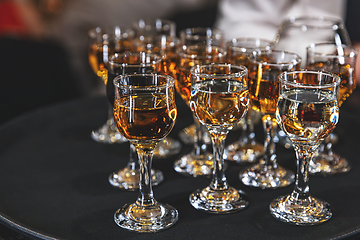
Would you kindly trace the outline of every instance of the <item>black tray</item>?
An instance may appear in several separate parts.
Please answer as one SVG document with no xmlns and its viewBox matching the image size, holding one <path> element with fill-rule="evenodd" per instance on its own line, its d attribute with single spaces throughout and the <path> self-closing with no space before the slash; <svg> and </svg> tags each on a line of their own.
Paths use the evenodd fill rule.
<svg viewBox="0 0 360 240">
<path fill-rule="evenodd" d="M 193 190 L 207 186 L 211 182 L 209 178 L 194 178 L 186 177 L 175 172 L 172 167 L 175 160 L 193 148 L 184 144 L 181 153 L 167 159 L 154 159 L 153 167 L 163 171 L 165 180 L 162 184 L 154 188 L 154 196 L 159 202 L 168 203 L 179 210 L 179 221 L 169 229 L 158 233 L 146 234 L 135 233 L 119 228 L 113 220 L 113 215 L 116 210 L 125 204 L 136 200 L 138 193 L 122 191 L 111 186 L 107 179 L 110 173 L 126 165 L 129 148 L 127 143 L 110 145 L 97 143 L 91 139 L 90 132 L 104 123 L 107 113 L 107 105 L 105 97 L 96 97 L 69 102 L 36 111 L 3 125 L 0 132 L 0 220 L 9 227 L 33 238 L 48 239 L 69 239 L 80 240 L 103 239 L 280 239 L 339 239 L 356 236 L 360 229 L 360 164 L 358 158 L 360 149 L 359 110 L 348 106 L 341 107 L 340 122 L 337 128 L 339 140 L 335 150 L 349 160 L 353 167 L 350 173 L 326 178 L 310 176 L 310 186 L 312 195 L 325 200 L 331 204 L 333 216 L 328 222 L 317 226 L 303 227 L 282 223 L 271 216 L 268 205 L 274 198 L 292 192 L 293 185 L 285 188 L 272 190 L 264 190 L 243 186 L 238 177 L 238 173 L 244 166 L 229 162 L 226 174 L 230 185 L 245 191 L 250 199 L 250 206 L 242 212 L 222 215 L 210 214 L 195 210 L 188 201 L 188 197 Z M 177 138 L 179 130 L 192 123 L 191 113 L 182 102 L 178 101 L 179 117 L 176 125 L 170 136 Z M 293 150 L 277 146 L 279 165 L 295 170 L 295 155 Z M 232 131 L 226 143 L 237 140 L 240 132 Z M 263 136 L 261 124 L 257 126 L 260 142 Z"/>
</svg>

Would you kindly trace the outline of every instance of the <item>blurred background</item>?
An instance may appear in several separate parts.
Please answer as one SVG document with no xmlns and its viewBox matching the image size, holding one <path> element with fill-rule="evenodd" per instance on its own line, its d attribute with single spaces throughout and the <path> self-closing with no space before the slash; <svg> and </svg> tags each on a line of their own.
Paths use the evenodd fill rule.
<svg viewBox="0 0 360 240">
<path fill-rule="evenodd" d="M 35 109 L 44 106 L 71 99 L 84 97 L 104 93 L 103 84 L 92 72 L 88 62 L 88 30 L 98 26 L 129 26 L 132 22 L 142 18 L 160 18 L 172 20 L 177 24 L 177 32 L 188 27 L 213 27 L 219 17 L 225 13 L 220 11 L 220 0 L 112 0 L 0 0 L 0 59 L 1 83 L 0 124 L 1 124 L 18 115 Z M 344 21 L 351 38 L 354 42 L 360 42 L 360 30 L 358 30 L 359 23 L 360 1 L 354 0 L 346 0 L 345 5 Z M 286 2 L 295 2 L 298 0 L 291 0 Z M 323 4 L 329 3 L 325 0 Z"/>
</svg>

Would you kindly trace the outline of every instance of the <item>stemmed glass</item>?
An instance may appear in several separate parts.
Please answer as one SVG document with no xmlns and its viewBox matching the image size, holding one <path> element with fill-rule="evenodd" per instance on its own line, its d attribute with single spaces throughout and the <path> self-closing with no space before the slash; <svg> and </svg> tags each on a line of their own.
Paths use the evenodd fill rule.
<svg viewBox="0 0 360 240">
<path fill-rule="evenodd" d="M 254 123 L 259 115 L 257 112 L 253 111 L 251 107 L 249 107 L 246 116 L 244 117 L 245 121 L 240 123 L 242 132 L 238 141 L 236 141 L 225 148 L 224 155 L 225 160 L 234 161 L 240 163 L 250 163 L 256 161 L 257 157 L 264 153 L 264 144 L 256 143 L 256 136 L 254 130 Z M 271 50 L 274 46 L 273 42 L 269 40 L 265 39 L 255 38 L 234 38 L 226 43 L 227 57 L 227 62 L 237 65 L 241 65 L 248 66 L 248 62 L 250 57 L 254 51 L 262 51 Z"/>
<path fill-rule="evenodd" d="M 283 21 L 283 22 L 279 28 L 274 41 L 275 43 L 275 49 L 284 50 L 296 53 L 303 59 L 306 59 L 306 49 L 311 43 L 328 42 L 339 44 L 351 45 L 350 38 L 341 19 L 321 16 L 302 16 L 298 17 L 291 17 Z M 304 60 L 301 64 L 301 68 L 305 67 L 306 63 Z"/>
<path fill-rule="evenodd" d="M 170 75 L 174 77 L 176 72 L 175 68 L 176 62 L 176 48 L 178 44 L 178 38 L 176 38 L 176 26 L 175 22 L 165 19 L 155 18 L 157 19 L 140 19 L 132 23 L 132 28 L 135 32 L 134 45 L 135 51 L 151 53 L 159 55 L 162 57 L 162 67 L 160 71 L 163 74 Z M 154 152 L 154 158 L 165 158 L 178 153 L 181 151 L 181 143 L 178 141 L 168 136 L 159 142 Z"/>
<path fill-rule="evenodd" d="M 140 52 L 128 52 L 120 54 L 115 54 L 109 58 L 109 62 L 108 73 L 109 81 L 112 81 L 116 76 L 137 73 L 158 73 L 161 68 L 161 57 L 155 54 Z M 140 178 L 140 167 L 135 148 L 130 141 L 130 151 L 129 160 L 126 167 L 114 172 L 110 174 L 108 180 L 112 186 L 131 191 L 138 190 Z M 159 170 L 151 169 L 151 181 L 152 185 L 157 185 L 163 181 L 163 173 Z M 109 102 L 113 105 L 115 100 L 115 88 L 113 83 L 107 83 L 107 94 Z"/>
<path fill-rule="evenodd" d="M 224 41 L 223 32 L 217 29 L 205 28 L 191 28 L 180 31 L 180 45 L 181 45 L 177 51 L 178 61 L 176 66 L 177 72 L 175 80 L 175 86 L 177 91 L 189 107 L 190 104 L 190 97 L 192 81 L 190 71 L 193 66 L 203 64 L 218 63 L 225 62 L 226 52 L 224 48 Z M 178 160 L 174 162 L 174 170 L 188 176 L 207 176 L 211 174 L 214 167 L 213 156 L 206 142 L 206 135 L 209 134 L 204 126 L 201 125 L 194 115 L 194 131 L 183 131 L 189 133 L 193 132 L 195 136 L 190 136 L 193 140 L 194 148 L 190 153 L 183 156 Z"/>
<path fill-rule="evenodd" d="M 343 44 L 351 46 L 351 43 L 349 35 L 341 19 L 331 17 L 317 16 L 301 16 L 297 17 L 290 17 L 284 20 L 279 28 L 274 41 L 275 43 L 275 49 L 285 50 L 296 53 L 304 60 L 301 64 L 301 68 L 304 69 L 306 65 L 306 49 L 310 44 L 315 43 L 330 42 L 339 45 Z M 278 134 L 279 142 L 287 148 L 292 145 L 291 144 L 285 134 L 280 130 Z M 336 139 L 335 135 L 331 133 L 332 139 Z"/>
<path fill-rule="evenodd" d="M 196 117 L 208 130 L 211 136 L 213 146 L 214 162 L 214 168 L 210 185 L 203 189 L 194 191 L 189 198 L 190 202 L 194 208 L 208 212 L 215 213 L 227 213 L 242 210 L 248 206 L 248 202 L 246 194 L 242 191 L 229 186 L 225 175 L 223 153 L 227 134 L 236 126 L 246 113 L 249 101 L 249 97 L 246 80 L 247 70 L 245 66 L 237 66 L 229 64 L 211 64 L 207 65 L 197 65 L 191 69 L 192 81 L 193 79 L 190 104 L 191 109 Z"/>
<path fill-rule="evenodd" d="M 151 180 L 151 168 L 154 149 L 159 141 L 168 135 L 174 126 L 177 115 L 177 110 L 175 102 L 175 97 L 174 80 L 171 76 L 154 74 L 131 74 L 127 75 L 120 75 L 114 79 L 115 90 L 114 117 L 115 122 L 121 134 L 135 146 L 139 157 L 140 167 L 140 172 L 139 195 L 135 203 L 127 204 L 115 212 L 114 217 L 115 222 L 121 227 L 130 230 L 140 232 L 156 232 L 171 227 L 178 219 L 178 211 L 170 205 L 157 202 L 153 195 Z"/>
<path fill-rule="evenodd" d="M 254 52 L 249 62 L 249 71 L 248 75 L 249 79 L 249 84 L 250 104 L 253 110 L 260 112 L 262 115 L 262 119 L 265 135 L 265 141 L 264 143 L 265 151 L 263 156 L 258 163 L 242 170 L 239 175 L 240 179 L 245 185 L 263 188 L 275 188 L 287 186 L 294 181 L 294 173 L 284 168 L 278 164 L 276 153 L 276 144 L 274 140 L 277 125 L 275 116 L 276 106 L 280 91 L 280 83 L 278 79 L 279 74 L 284 71 L 296 70 L 300 67 L 301 59 L 297 54 L 289 52 L 276 50 L 262 52 Z"/>
<path fill-rule="evenodd" d="M 339 76 L 331 73 L 301 70 L 303 71 L 283 72 L 279 77 L 281 84 L 281 90 L 276 112 L 276 118 L 279 125 L 291 141 L 295 150 L 297 158 L 297 172 L 296 176 L 295 187 L 292 193 L 278 198 L 271 202 L 270 207 L 271 214 L 276 218 L 282 221 L 298 225 L 313 225 L 322 223 L 330 219 L 332 214 L 329 204 L 326 202 L 311 196 L 309 188 L 309 164 L 316 150 L 320 144 L 336 126 L 339 116 L 338 97 L 340 80 Z"/>
<path fill-rule="evenodd" d="M 89 38 L 89 52 L 88 50 L 89 63 L 94 73 L 103 80 L 105 85 L 107 85 L 108 79 L 107 72 L 109 56 L 113 55 L 115 53 L 123 53 L 121 52 L 131 51 L 132 47 L 132 43 L 134 36 L 134 32 L 132 29 L 118 26 L 112 27 L 99 27 L 89 30 L 88 34 Z M 112 108 L 109 104 L 108 109 L 108 119 L 105 124 L 100 127 L 99 129 L 92 131 L 91 136 L 95 141 L 106 143 L 121 143 L 127 141 L 118 131 L 114 123 L 112 115 Z"/>
<path fill-rule="evenodd" d="M 345 100 L 350 96 L 356 87 L 355 68 L 358 51 L 354 47 L 343 45 L 338 45 L 334 43 L 313 43 L 307 49 L 307 58 L 306 69 L 327 71 L 339 75 L 341 79 L 339 94 L 339 108 Z M 329 175 L 339 173 L 350 172 L 351 166 L 347 160 L 334 152 L 332 148 L 333 145 L 329 135 L 320 146 L 317 154 L 310 163 L 309 172 L 313 174 Z"/>
</svg>

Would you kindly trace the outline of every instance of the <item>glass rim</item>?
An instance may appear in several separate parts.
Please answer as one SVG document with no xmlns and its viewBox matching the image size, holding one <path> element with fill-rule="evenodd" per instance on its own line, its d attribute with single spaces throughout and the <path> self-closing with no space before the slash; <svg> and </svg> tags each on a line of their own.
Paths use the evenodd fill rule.
<svg viewBox="0 0 360 240">
<path fill-rule="evenodd" d="M 294 27 L 304 26 L 312 28 L 325 28 L 332 27 L 336 25 L 342 27 L 343 25 L 343 21 L 339 18 L 327 16 L 326 16 L 305 15 L 300 16 L 294 17 L 296 16 L 291 16 L 283 20 L 282 24 L 281 25 L 282 27 L 286 24 L 290 23 L 289 26 Z M 316 21 L 320 23 L 330 23 L 325 25 L 314 24 L 315 20 Z M 307 21 L 314 21 L 312 22 L 305 22 Z"/>
<path fill-rule="evenodd" d="M 241 78 L 246 76 L 248 72 L 248 68 L 243 65 L 238 65 L 227 63 L 214 63 L 210 64 L 202 64 L 193 66 L 190 70 L 191 75 L 207 78 L 217 79 L 219 78 L 220 79 L 226 77 L 226 78 L 231 77 L 239 77 Z M 238 72 L 228 73 L 229 74 L 221 73 L 217 74 L 205 73 L 197 73 L 196 70 L 203 67 L 205 68 L 208 67 L 214 67 L 212 66 L 219 67 L 228 67 L 231 69 L 236 69 L 240 70 Z"/>
<path fill-rule="evenodd" d="M 255 38 L 233 38 L 230 40 L 226 42 L 226 49 L 228 52 L 232 52 L 236 53 L 251 54 L 251 51 L 258 50 L 270 50 L 275 47 L 275 42 L 271 40 L 262 38 L 258 38 L 254 37 Z M 252 45 L 251 47 L 251 43 L 255 43 Z M 246 45 L 249 44 L 248 46 Z"/>
<path fill-rule="evenodd" d="M 311 43 L 307 48 L 306 46 L 307 53 L 310 53 L 317 56 L 323 56 L 335 58 L 344 57 L 356 57 L 357 53 L 358 55 L 358 51 L 355 47 L 344 44 L 338 44 L 331 42 L 325 42 L 321 43 Z M 340 47 L 345 49 L 349 49 L 351 51 L 347 54 L 345 54 L 345 53 L 341 55 L 337 54 L 330 54 L 323 53 L 314 49 L 315 48 L 319 46 L 325 46 L 327 45 L 336 47 Z"/>
<path fill-rule="evenodd" d="M 215 56 L 225 57 L 227 54 L 227 52 L 225 48 L 220 46 L 214 45 L 196 45 L 196 44 L 194 45 L 189 46 L 192 47 L 196 46 L 203 47 L 208 47 L 222 49 L 215 55 L 210 53 L 205 55 L 201 55 L 194 53 L 186 53 L 187 47 L 184 45 L 181 46 L 176 49 L 176 54 L 181 58 L 183 57 L 192 59 L 196 59 L 196 58 L 201 59 L 205 59 L 209 58 L 210 55 L 212 57 Z M 185 49 L 183 48 L 186 47 Z"/>
<path fill-rule="evenodd" d="M 155 23 L 155 29 L 163 29 L 164 26 L 169 26 L 169 31 L 170 35 L 165 35 L 171 37 L 176 37 L 176 22 L 169 19 L 159 18 L 139 18 L 139 19 L 132 22 L 131 25 L 133 30 L 135 30 L 146 31 L 145 27 L 149 25 L 151 25 Z M 143 26 L 138 26 L 141 25 Z"/>
<path fill-rule="evenodd" d="M 159 64 L 161 63 L 162 58 L 159 54 L 143 52 L 124 52 L 122 53 L 118 53 L 112 54 L 109 58 L 108 63 L 111 64 L 119 66 L 149 66 Z M 141 62 L 132 64 L 130 63 L 122 63 L 114 61 L 114 59 L 127 55 L 128 54 L 130 54 L 132 56 L 138 56 L 142 58 L 145 57 L 149 57 L 147 56 L 154 57 L 152 58 L 154 59 L 149 62 Z"/>
<path fill-rule="evenodd" d="M 300 56 L 297 53 L 283 50 L 267 50 L 264 52 L 261 51 L 261 50 L 258 52 L 254 52 L 253 53 L 251 56 L 249 61 L 253 63 L 271 66 L 281 66 L 292 65 L 301 64 L 302 60 Z M 260 55 L 264 54 L 277 53 L 281 54 L 280 53 L 288 55 L 292 55 L 296 58 L 292 61 L 283 62 L 279 63 L 273 63 L 264 61 L 260 61 L 255 58 L 254 57 L 254 53 L 257 55 L 260 54 Z"/>
<path fill-rule="evenodd" d="M 175 79 L 171 76 L 157 73 L 138 73 L 134 74 L 128 74 L 120 75 L 116 76 L 113 80 L 113 83 L 116 88 L 124 89 L 141 90 L 145 90 L 162 89 L 174 87 L 175 83 Z M 141 86 L 125 85 L 118 83 L 122 80 L 121 79 L 127 78 L 130 77 L 150 77 L 163 78 L 167 79 L 166 83 L 159 85 L 151 85 Z"/>
<path fill-rule="evenodd" d="M 181 30 L 179 33 L 180 38 L 184 36 L 185 37 L 192 37 L 198 35 L 200 34 L 198 33 L 207 33 L 204 36 L 210 37 L 216 35 L 220 35 L 224 36 L 224 31 L 220 29 L 216 28 L 208 27 L 189 27 L 191 28 L 186 28 Z M 196 34 L 196 35 L 193 34 L 197 33 Z"/>
<path fill-rule="evenodd" d="M 88 30 L 88 36 L 90 39 L 94 39 L 100 37 L 104 39 L 104 36 L 107 36 L 109 38 L 113 37 L 124 38 L 128 37 L 126 35 L 132 36 L 132 38 L 135 34 L 134 30 L 126 26 L 120 26 L 116 25 L 114 26 L 99 26 L 92 28 Z"/>
<path fill-rule="evenodd" d="M 256 42 L 260 42 L 271 43 L 269 44 L 273 45 L 275 44 L 273 40 L 263 38 L 253 37 L 245 37 L 243 38 L 232 38 L 232 39 L 227 41 L 226 44 L 228 46 L 230 46 L 230 44 L 234 44 L 240 42 L 250 42 L 254 41 Z M 243 47 L 241 46 L 232 46 L 235 47 Z"/>
<path fill-rule="evenodd" d="M 287 71 L 280 73 L 278 77 L 280 82 L 290 86 L 303 88 L 318 89 L 335 87 L 340 86 L 341 80 L 341 78 L 337 75 L 333 73 L 325 71 L 306 70 L 305 68 L 305 70 Z M 331 83 L 320 85 L 309 84 L 299 83 L 295 83 L 290 81 L 285 77 L 288 75 L 300 74 L 304 74 L 305 73 L 320 75 L 320 76 L 323 75 L 331 77 L 336 79 L 337 80 Z"/>
</svg>

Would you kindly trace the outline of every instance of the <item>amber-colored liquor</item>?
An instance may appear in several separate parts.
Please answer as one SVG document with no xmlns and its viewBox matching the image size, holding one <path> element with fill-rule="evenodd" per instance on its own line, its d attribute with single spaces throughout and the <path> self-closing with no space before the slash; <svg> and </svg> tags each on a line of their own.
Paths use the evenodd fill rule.
<svg viewBox="0 0 360 240">
<path fill-rule="evenodd" d="M 176 52 L 177 42 L 176 38 L 171 37 L 157 36 L 148 36 L 142 40 L 138 39 L 134 41 L 135 48 L 137 52 L 143 52 L 156 54 L 162 57 L 161 68 L 161 73 L 175 77 L 176 71 L 176 62 L 177 56 Z"/>
<path fill-rule="evenodd" d="M 94 73 L 98 76 L 102 78 L 105 84 L 107 83 L 107 66 L 106 68 L 107 62 L 107 57 L 105 60 L 106 62 L 104 62 L 104 57 L 103 47 L 98 45 L 99 44 L 94 44 L 90 46 L 89 53 L 89 63 Z"/>
<path fill-rule="evenodd" d="M 238 81 L 232 80 L 219 80 L 215 81 L 211 80 L 207 80 L 199 83 L 194 83 L 192 96 L 191 99 L 191 108 L 201 123 L 214 127 L 218 126 L 226 128 L 231 127 L 238 123 L 242 118 L 246 112 L 248 103 L 248 91 L 244 85 Z"/>
<path fill-rule="evenodd" d="M 249 63 L 249 55 L 244 53 L 245 54 L 239 54 L 231 55 L 228 53 L 229 54 L 227 60 L 228 58 L 227 62 L 232 64 L 239 65 L 243 65 L 247 67 Z"/>
<path fill-rule="evenodd" d="M 249 75 L 249 83 L 248 87 L 250 96 L 250 103 L 253 109 L 262 113 L 270 115 L 274 115 L 276 111 L 277 102 L 279 97 L 280 91 L 280 82 L 272 78 L 263 79 L 259 74 L 252 72 Z"/>
<path fill-rule="evenodd" d="M 130 51 L 131 49 L 130 41 L 126 40 L 118 40 L 117 42 L 111 43 L 104 42 L 103 44 L 97 44 L 99 43 L 92 44 L 89 48 L 88 56 L 89 58 L 89 63 L 92 69 L 95 74 L 103 79 L 105 85 L 107 82 L 108 61 L 110 56 L 116 53 L 121 53 L 126 51 Z"/>
<path fill-rule="evenodd" d="M 114 107 L 114 120 L 121 134 L 128 139 L 133 140 L 141 140 L 139 141 L 161 139 L 167 136 L 167 135 L 173 128 L 177 115 L 177 111 L 175 101 L 166 97 L 164 94 L 148 94 L 138 95 L 140 94 L 133 96 L 124 96 L 116 100 Z"/>
<path fill-rule="evenodd" d="M 339 106 L 341 106 L 344 101 L 350 96 L 355 89 L 356 87 L 355 73 L 355 69 L 353 68 L 348 64 L 344 64 L 332 63 L 331 66 L 329 64 L 322 62 L 315 62 L 317 63 L 307 65 L 305 69 L 318 70 L 319 70 L 331 72 L 338 75 L 341 79 L 341 81 L 339 91 Z"/>
<path fill-rule="evenodd" d="M 177 91 L 185 102 L 189 105 L 190 101 L 190 97 L 192 81 L 191 77 L 190 70 L 193 66 L 205 64 L 216 63 L 221 63 L 225 61 L 225 50 L 220 47 L 210 46 L 212 47 L 206 46 L 192 46 L 187 49 L 184 53 L 179 54 L 179 57 L 177 67 L 178 70 L 176 74 L 175 81 L 175 87 Z"/>
<path fill-rule="evenodd" d="M 335 127 L 338 121 L 339 109 L 336 100 L 332 97 L 334 96 L 331 91 L 321 90 L 322 91 L 314 90 L 298 90 L 294 89 L 286 92 L 279 97 L 277 119 L 280 126 L 287 134 L 291 140 L 301 142 L 308 144 L 309 141 L 318 142 L 326 137 Z"/>
<path fill-rule="evenodd" d="M 147 61 L 150 62 L 154 60 L 152 57 L 147 58 L 146 61 L 141 57 L 142 55 L 133 54 L 135 55 L 128 54 L 129 56 L 122 58 L 114 58 L 112 62 L 110 62 L 108 69 L 108 78 L 110 83 L 106 85 L 106 91 L 108 99 L 111 105 L 113 105 L 115 96 L 114 97 L 115 92 L 115 88 L 113 82 L 114 78 L 118 76 L 118 75 L 131 74 L 155 73 L 161 71 L 161 62 L 159 61 L 155 63 L 147 63 Z M 144 63 L 141 62 L 145 61 Z"/>
</svg>

